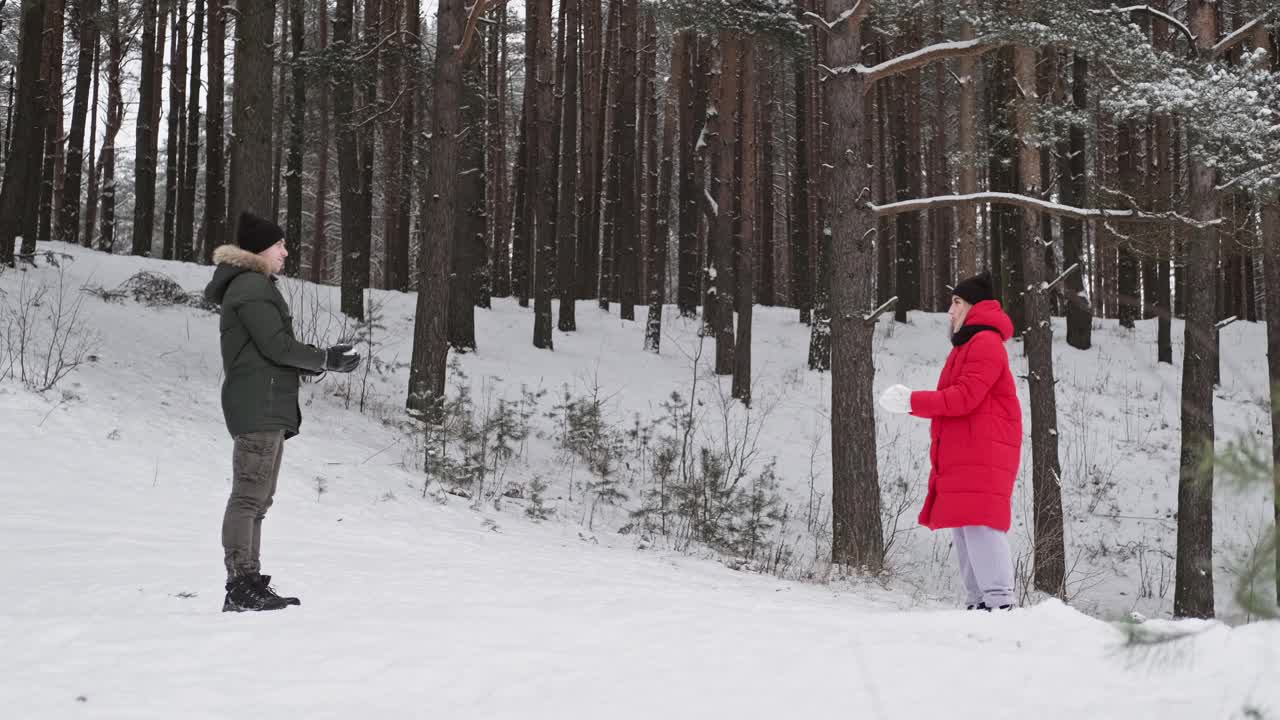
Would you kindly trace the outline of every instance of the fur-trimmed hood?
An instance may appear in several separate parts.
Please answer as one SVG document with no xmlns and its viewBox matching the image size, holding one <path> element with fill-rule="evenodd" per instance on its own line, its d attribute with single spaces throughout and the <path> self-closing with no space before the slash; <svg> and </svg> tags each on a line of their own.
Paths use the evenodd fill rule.
<svg viewBox="0 0 1280 720">
<path fill-rule="evenodd" d="M 241 274 L 248 272 L 256 272 L 272 278 L 271 269 L 266 259 L 259 255 L 245 250 L 235 245 L 226 244 L 215 249 L 212 258 L 216 268 L 212 279 L 205 290 L 205 298 L 215 304 L 221 305 L 224 297 L 232 281 Z"/>
</svg>

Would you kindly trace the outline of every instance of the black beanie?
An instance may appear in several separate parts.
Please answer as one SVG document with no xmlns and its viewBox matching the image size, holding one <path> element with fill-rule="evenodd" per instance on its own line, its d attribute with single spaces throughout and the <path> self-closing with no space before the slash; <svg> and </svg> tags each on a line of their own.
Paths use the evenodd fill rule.
<svg viewBox="0 0 1280 720">
<path fill-rule="evenodd" d="M 994 299 L 994 295 L 992 283 L 989 273 L 984 272 L 961 281 L 954 287 L 953 294 L 964 300 L 971 305 L 975 305 L 983 301 Z"/>
<path fill-rule="evenodd" d="M 238 221 L 236 245 L 245 250 L 254 253 L 259 253 L 271 247 L 284 238 L 284 232 L 279 226 L 272 222 L 248 212 L 241 212 Z"/>
</svg>

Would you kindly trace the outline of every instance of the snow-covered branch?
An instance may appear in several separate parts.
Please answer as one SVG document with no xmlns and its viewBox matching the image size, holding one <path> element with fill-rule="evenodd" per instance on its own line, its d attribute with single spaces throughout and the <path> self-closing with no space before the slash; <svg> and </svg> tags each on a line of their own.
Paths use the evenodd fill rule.
<svg viewBox="0 0 1280 720">
<path fill-rule="evenodd" d="M 1055 279 L 1051 282 L 1043 286 L 1042 290 L 1048 292 L 1054 288 L 1073 273 L 1080 270 L 1080 263 L 1075 263 L 1064 271 Z"/>
<path fill-rule="evenodd" d="M 1222 320 L 1221 320 L 1215 324 L 1215 329 L 1220 330 L 1225 328 L 1239 320 L 1239 316 L 1231 316 Z"/>
<path fill-rule="evenodd" d="M 878 81 L 903 74 L 936 61 L 962 57 L 978 56 L 1012 43 L 1006 40 L 975 39 L 934 44 L 869 67 L 861 64 L 837 67 L 818 65 L 820 69 L 832 76 L 856 74 L 863 78 L 868 87 Z"/>
<path fill-rule="evenodd" d="M 813 22 L 828 31 L 834 29 L 843 22 L 850 21 L 854 23 L 860 22 L 870 10 L 871 0 L 857 0 L 850 8 L 841 13 L 833 21 L 828 21 L 819 14 L 809 11 L 803 14 L 804 18 Z"/>
<path fill-rule="evenodd" d="M 893 296 L 880 306 L 870 313 L 863 317 L 863 322 L 869 325 L 875 323 L 880 315 L 893 308 L 899 298 L 897 296 Z"/>
<path fill-rule="evenodd" d="M 1113 6 L 1108 9 L 1097 10 L 1099 9 L 1090 10 L 1090 14 L 1130 14 L 1136 12 L 1144 12 L 1161 20 L 1171 25 L 1183 35 L 1193 47 L 1195 43 L 1195 36 L 1186 25 L 1171 15 L 1148 5 L 1135 5 L 1122 8 Z"/>
<path fill-rule="evenodd" d="M 1205 222 L 1195 220 L 1173 212 L 1154 213 L 1131 210 L 1088 208 L 1079 208 L 1019 194 L 996 192 L 984 192 L 965 195 L 948 195 L 910 200 L 882 205 L 867 204 L 877 217 L 885 217 L 903 213 L 960 206 L 975 203 L 987 203 L 1011 205 L 1047 213 L 1052 215 L 1086 221 L 1095 219 L 1165 223 L 1178 223 L 1200 228 L 1216 226 L 1222 223 L 1221 218 Z"/>
<path fill-rule="evenodd" d="M 1214 58 L 1220 58 L 1247 38 L 1268 19 L 1275 10 L 1270 10 L 1246 23 L 1216 44 L 1212 50 Z"/>
</svg>

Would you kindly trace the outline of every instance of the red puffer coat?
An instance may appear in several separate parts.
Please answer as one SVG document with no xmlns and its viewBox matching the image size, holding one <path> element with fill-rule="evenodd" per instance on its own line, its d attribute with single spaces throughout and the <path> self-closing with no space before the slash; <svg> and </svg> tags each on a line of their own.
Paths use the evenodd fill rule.
<svg viewBox="0 0 1280 720">
<path fill-rule="evenodd" d="M 1021 457 L 1022 415 L 1004 343 L 1012 337 L 1012 322 L 996 300 L 979 302 L 970 309 L 963 326 L 953 339 L 954 347 L 947 360 L 935 391 L 918 391 L 911 394 L 911 414 L 931 420 L 931 471 L 926 499 L 918 522 L 932 530 L 981 524 L 1007 533 L 1011 523 L 1011 497 Z"/>
</svg>

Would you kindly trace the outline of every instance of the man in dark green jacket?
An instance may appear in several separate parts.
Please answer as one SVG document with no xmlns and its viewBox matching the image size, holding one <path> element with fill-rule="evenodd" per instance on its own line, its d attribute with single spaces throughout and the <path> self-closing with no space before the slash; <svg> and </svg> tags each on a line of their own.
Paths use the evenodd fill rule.
<svg viewBox="0 0 1280 720">
<path fill-rule="evenodd" d="M 295 340 L 290 311 L 276 283 L 287 256 L 283 232 L 276 224 L 248 213 L 240 214 L 235 245 L 218 246 L 213 255 L 216 271 L 205 291 L 206 298 L 221 306 L 220 343 L 225 376 L 221 398 L 226 426 L 234 440 L 232 489 L 221 528 L 227 581 L 223 611 L 270 610 L 300 603 L 297 598 L 282 598 L 269 586 L 270 576 L 260 574 L 259 553 L 262 521 L 274 498 L 284 441 L 300 432 L 301 416 L 298 399 L 301 374 L 316 375 L 325 371 L 351 372 L 361 361 L 350 345 L 338 345 L 322 350 Z"/>
</svg>

